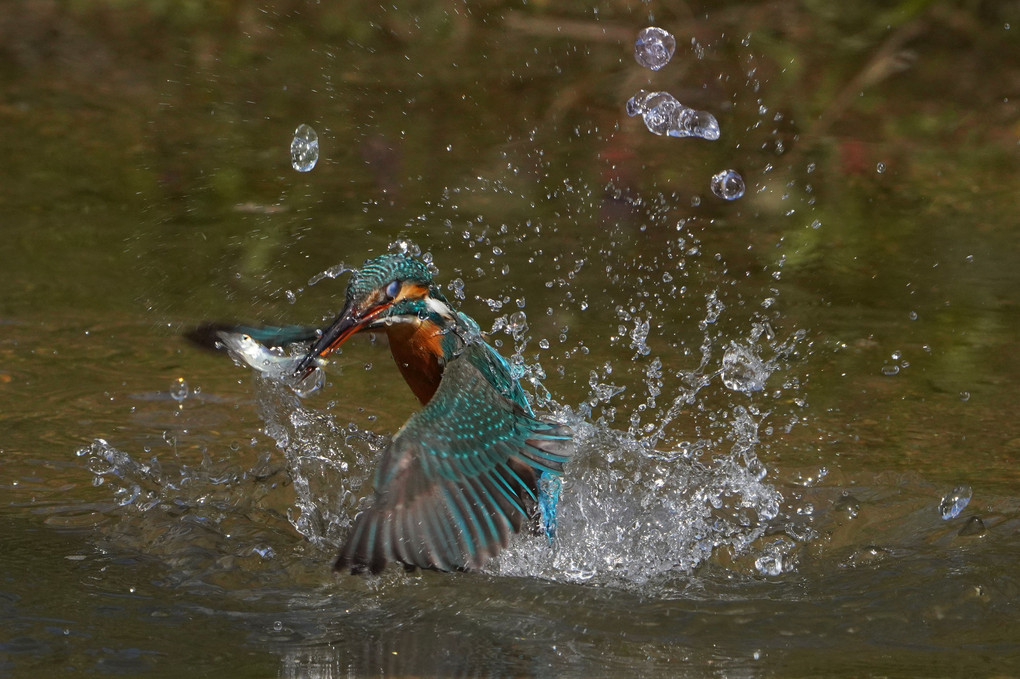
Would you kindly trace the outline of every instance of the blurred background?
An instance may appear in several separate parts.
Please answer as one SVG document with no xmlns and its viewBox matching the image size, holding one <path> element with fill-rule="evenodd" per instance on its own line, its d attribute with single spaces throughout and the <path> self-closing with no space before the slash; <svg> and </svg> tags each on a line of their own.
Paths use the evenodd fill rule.
<svg viewBox="0 0 1020 679">
<path fill-rule="evenodd" d="M 206 2 L 146 0 L 8 0 L 0 17 L 0 494 L 0 675 L 90 674 L 259 676 L 462 675 L 897 675 L 1020 672 L 1020 634 L 1016 630 L 1020 428 L 1017 424 L 1020 148 L 1020 3 L 1014 1 L 792 2 Z M 330 370 L 326 389 L 302 401 L 182 337 L 202 321 L 321 324 L 340 309 L 345 280 L 328 274 L 392 249 L 428 258 L 450 299 L 478 321 L 520 372 L 537 406 L 577 423 L 580 443 L 557 548 L 519 544 L 482 575 L 388 574 L 377 581 L 332 577 L 329 561 L 365 494 L 377 450 L 417 406 L 380 342 L 350 342 Z M 663 91 L 719 120 L 719 140 L 656 136 L 624 106 L 639 90 Z M 638 31 L 653 24 L 675 35 L 676 55 L 658 72 L 633 58 Z M 309 173 L 291 168 L 290 141 L 301 123 L 318 132 L 319 161 Z M 746 194 L 729 202 L 711 192 L 712 175 L 730 168 L 743 176 Z"/>
</svg>

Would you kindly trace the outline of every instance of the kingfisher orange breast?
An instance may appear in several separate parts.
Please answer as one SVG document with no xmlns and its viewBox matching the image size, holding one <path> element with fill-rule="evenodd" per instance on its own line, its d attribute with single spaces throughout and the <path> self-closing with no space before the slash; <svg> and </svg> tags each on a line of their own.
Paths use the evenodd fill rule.
<svg viewBox="0 0 1020 679">
<path fill-rule="evenodd" d="M 433 396 L 442 377 L 442 352 L 441 343 L 442 333 L 436 324 L 420 320 L 416 322 L 394 323 L 386 327 L 391 352 L 399 370 L 412 391 L 422 404 L 426 404 Z"/>
</svg>

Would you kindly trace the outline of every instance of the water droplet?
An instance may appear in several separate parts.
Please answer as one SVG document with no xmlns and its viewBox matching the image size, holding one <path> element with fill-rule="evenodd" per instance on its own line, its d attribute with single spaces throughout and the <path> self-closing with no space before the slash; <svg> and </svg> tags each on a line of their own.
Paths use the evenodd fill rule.
<svg viewBox="0 0 1020 679">
<path fill-rule="evenodd" d="M 664 135 L 676 126 L 680 114 L 685 110 L 689 110 L 671 95 L 664 92 L 654 92 L 647 95 L 643 102 L 640 102 L 643 119 L 647 128 L 656 135 Z"/>
<path fill-rule="evenodd" d="M 949 520 L 958 516 L 967 505 L 971 499 L 973 492 L 969 485 L 963 484 L 956 487 L 946 495 L 942 499 L 939 505 L 939 510 L 943 520 Z"/>
<path fill-rule="evenodd" d="M 873 565 L 887 558 L 890 553 L 888 549 L 876 546 L 868 546 L 851 554 L 846 563 L 847 566 L 853 567 L 868 566 Z"/>
<path fill-rule="evenodd" d="M 634 55 L 637 62 L 643 66 L 652 70 L 658 70 L 667 64 L 673 55 L 676 47 L 675 38 L 666 30 L 656 27 L 647 27 L 640 32 L 635 43 Z"/>
<path fill-rule="evenodd" d="M 882 374 L 888 376 L 892 376 L 897 375 L 901 368 L 897 365 L 887 365 L 889 364 L 883 366 L 881 369 Z"/>
<path fill-rule="evenodd" d="M 834 502 L 833 509 L 838 512 L 843 512 L 851 519 L 856 518 L 860 510 L 860 503 L 854 496 L 847 494 L 848 495 L 843 495 Z"/>
<path fill-rule="evenodd" d="M 699 137 L 708 140 L 718 140 L 720 133 L 718 122 L 712 114 L 705 111 L 697 111 L 682 104 L 672 95 L 666 92 L 648 92 L 641 90 L 626 103 L 627 113 L 631 116 L 641 115 L 647 128 L 655 134 L 676 137 Z"/>
<path fill-rule="evenodd" d="M 783 574 L 783 555 L 779 553 L 767 554 L 760 557 L 755 560 L 755 566 L 761 574 L 771 576 L 777 576 Z"/>
<path fill-rule="evenodd" d="M 517 339 L 527 331 L 528 327 L 525 311 L 518 311 L 510 315 L 507 320 L 507 328 L 512 336 Z"/>
<path fill-rule="evenodd" d="M 351 271 L 345 265 L 345 264 L 341 262 L 317 274 L 308 280 L 308 285 L 311 286 L 315 285 L 319 282 L 327 278 L 331 279 L 335 279 L 344 273 Z"/>
<path fill-rule="evenodd" d="M 644 111 L 644 104 L 649 94 L 647 90 L 640 90 L 626 102 L 626 111 L 629 117 L 633 117 L 643 113 Z"/>
<path fill-rule="evenodd" d="M 970 400 L 970 396 L 971 396 L 969 391 L 961 391 L 960 394 L 960 400 L 965 402 Z"/>
<path fill-rule="evenodd" d="M 822 224 L 820 220 L 816 219 L 811 223 L 810 227 L 814 229 L 818 229 L 820 228 Z"/>
<path fill-rule="evenodd" d="M 170 389 L 170 395 L 175 401 L 180 402 L 184 401 L 189 396 L 189 387 L 186 381 L 180 376 Z"/>
<path fill-rule="evenodd" d="M 275 552 L 271 546 L 260 544 L 252 547 L 252 552 L 258 555 L 263 559 L 270 559 L 275 557 Z"/>
<path fill-rule="evenodd" d="M 550 347 L 550 343 L 548 339 L 543 338 L 539 342 L 539 344 L 540 348 L 544 349 L 548 349 Z"/>
<path fill-rule="evenodd" d="M 316 366 L 312 372 L 298 379 L 286 380 L 288 385 L 299 397 L 304 398 L 317 391 L 325 384 L 325 373 L 320 366 Z"/>
<path fill-rule="evenodd" d="M 740 174 L 734 170 L 728 169 L 715 174 L 711 179 L 710 187 L 713 193 L 720 198 L 730 201 L 739 199 L 745 194 L 745 184 Z"/>
<path fill-rule="evenodd" d="M 720 135 L 720 130 L 719 125 L 714 115 L 706 111 L 696 111 L 693 117 L 690 118 L 687 124 L 687 134 L 679 134 L 671 131 L 669 136 L 693 136 L 702 138 L 710 141 L 719 139 Z"/>
<path fill-rule="evenodd" d="M 277 620 L 278 621 L 274 621 L 273 626 L 274 631 L 278 631 L 276 632 L 282 631 L 283 627 L 283 626 L 282 622 Z"/>
<path fill-rule="evenodd" d="M 878 162 L 876 168 L 877 173 L 881 174 L 885 173 L 886 167 L 885 163 L 881 162 Z"/>
<path fill-rule="evenodd" d="M 957 534 L 960 536 L 976 536 L 983 535 L 986 531 L 985 525 L 982 519 L 977 516 L 971 516 Z"/>
<path fill-rule="evenodd" d="M 449 289 L 454 293 L 454 297 L 459 300 L 465 300 L 465 294 L 464 290 L 465 286 L 464 280 L 458 277 L 451 281 L 448 285 Z"/>
<path fill-rule="evenodd" d="M 299 172 L 310 172 L 315 166 L 319 156 L 318 136 L 314 129 L 304 123 L 296 128 L 290 147 L 292 164 L 293 169 Z"/>
</svg>

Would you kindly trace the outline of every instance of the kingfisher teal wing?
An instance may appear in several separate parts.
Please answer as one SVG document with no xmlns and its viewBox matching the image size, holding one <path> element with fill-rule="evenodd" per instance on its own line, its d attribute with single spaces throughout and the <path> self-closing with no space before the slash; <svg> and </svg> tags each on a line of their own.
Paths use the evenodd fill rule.
<svg viewBox="0 0 1020 679">
<path fill-rule="evenodd" d="M 374 504 L 356 518 L 354 527 L 335 564 L 335 569 L 379 573 L 390 560 L 410 566 L 448 571 L 477 569 L 506 546 L 512 533 L 535 515 L 539 475 L 559 476 L 572 450 L 571 431 L 566 426 L 540 420 L 496 389 L 480 368 L 489 362 L 488 347 L 481 343 L 468 345 L 447 364 L 435 396 L 402 427 L 384 452 L 375 477 Z"/>
<path fill-rule="evenodd" d="M 219 349 L 220 332 L 227 332 L 247 335 L 260 344 L 271 347 L 285 347 L 292 344 L 315 341 L 322 332 L 316 327 L 301 325 L 288 325 L 282 326 L 262 325 L 258 326 L 226 323 L 206 323 L 190 329 L 184 333 L 185 337 L 200 346 L 209 349 Z"/>
</svg>

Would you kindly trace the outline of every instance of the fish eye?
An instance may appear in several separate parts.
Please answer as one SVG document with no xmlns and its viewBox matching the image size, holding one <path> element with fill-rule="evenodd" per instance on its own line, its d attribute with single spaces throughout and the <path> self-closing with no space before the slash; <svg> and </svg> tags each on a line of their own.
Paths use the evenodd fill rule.
<svg viewBox="0 0 1020 679">
<path fill-rule="evenodd" d="M 385 294 L 388 299 L 394 299 L 399 293 L 402 286 L 401 282 L 398 280 L 394 280 L 388 284 L 385 290 Z"/>
</svg>

